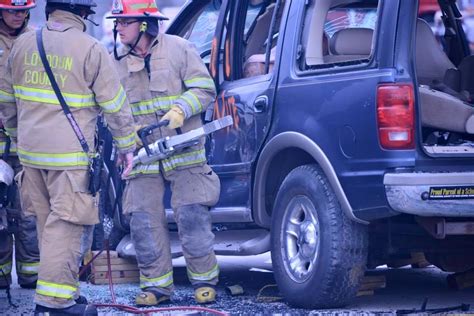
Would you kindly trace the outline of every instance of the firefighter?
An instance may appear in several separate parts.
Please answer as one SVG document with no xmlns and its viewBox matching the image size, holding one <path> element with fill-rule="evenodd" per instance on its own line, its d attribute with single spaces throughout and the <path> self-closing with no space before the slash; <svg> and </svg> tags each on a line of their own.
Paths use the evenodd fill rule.
<svg viewBox="0 0 474 316">
<path fill-rule="evenodd" d="M 9 188 L 3 184 L 1 195 L 2 203 L 5 208 L 10 229 L 6 231 L 0 232 L 0 288 L 7 288 L 11 282 L 11 278 L 13 247 L 15 247 L 16 266 L 19 285 L 23 288 L 35 288 L 38 274 L 39 256 L 35 217 L 31 213 L 27 216 L 22 214 L 17 186 L 13 183 Z M 14 40 L 22 34 L 28 31 L 29 10 L 37 6 L 34 0 L 15 1 L 9 0 L 0 0 L 0 48 L 3 52 L 1 57 L 0 78 L 5 76 L 5 66 L 13 44 Z M 4 128 L 0 125 L 0 158 L 4 159 L 14 170 L 16 175 L 20 172 L 21 166 L 17 156 L 15 144 L 12 144 Z M 4 95 L 0 94 L 0 102 Z"/>
<path fill-rule="evenodd" d="M 88 185 L 91 176 L 89 166 L 95 150 L 94 141 L 95 128 L 99 111 L 103 112 L 118 149 L 120 160 L 124 161 L 124 177 L 132 168 L 133 152 L 136 146 L 133 119 L 124 89 L 120 83 L 107 51 L 101 44 L 85 33 L 86 27 L 84 19 L 95 12 L 91 9 L 97 5 L 93 0 L 46 0 L 46 25 L 41 31 L 48 62 L 58 86 L 77 123 L 73 124 L 71 115 L 66 116 L 51 85 L 40 57 L 35 32 L 26 33 L 15 42 L 8 64 L 5 79 L 0 79 L 0 93 L 4 98 L 0 105 L 0 115 L 13 140 L 17 142 L 18 154 L 24 170 L 16 177 L 27 212 L 34 212 L 37 217 L 37 225 L 40 244 L 40 264 L 35 299 L 37 315 L 97 315 L 96 308 L 84 301 L 75 302 L 79 298 L 78 273 L 81 256 L 91 246 L 93 226 L 98 223 L 97 196 L 91 195 Z M 78 135 L 80 130 L 91 149 L 86 153 Z"/>
<path fill-rule="evenodd" d="M 169 301 L 173 290 L 173 275 L 169 235 L 163 202 L 165 181 L 169 181 L 172 193 L 171 202 L 187 267 L 188 278 L 194 287 L 195 300 L 199 303 L 209 303 L 215 301 L 219 270 L 213 248 L 214 236 L 211 230 L 211 220 L 209 208 L 217 202 L 220 192 L 220 183 L 218 177 L 207 164 L 204 145 L 205 139 L 201 139 L 199 144 L 183 150 L 160 162 L 136 166 L 129 176 L 124 193 L 124 213 L 131 215 L 130 223 L 131 237 L 135 247 L 140 274 L 140 286 L 142 291 L 136 298 L 137 306 L 150 306 Z M 146 140 L 152 142 L 160 138 L 202 127 L 201 114 L 215 97 L 215 86 L 205 66 L 193 45 L 185 40 L 174 36 L 159 34 L 159 22 L 167 18 L 160 14 L 154 0 L 118 0 L 113 2 L 112 12 L 109 18 L 115 19 L 114 37 L 119 36 L 123 47 L 115 50 L 114 57 L 121 81 L 127 93 L 136 125 L 140 127 L 168 120 L 168 126 L 155 131 Z"/>
</svg>

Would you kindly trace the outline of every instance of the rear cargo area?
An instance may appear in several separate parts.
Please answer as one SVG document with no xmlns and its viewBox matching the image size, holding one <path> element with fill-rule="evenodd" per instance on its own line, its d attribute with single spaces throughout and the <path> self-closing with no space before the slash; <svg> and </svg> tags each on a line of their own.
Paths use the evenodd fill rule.
<svg viewBox="0 0 474 316">
<path fill-rule="evenodd" d="M 418 84 L 418 97 L 419 111 L 422 127 L 422 141 L 424 150 L 429 156 L 462 157 L 474 157 L 474 56 L 466 56 L 457 67 L 449 58 L 438 38 L 436 38 L 427 22 L 418 18 L 416 37 L 416 65 Z"/>
</svg>

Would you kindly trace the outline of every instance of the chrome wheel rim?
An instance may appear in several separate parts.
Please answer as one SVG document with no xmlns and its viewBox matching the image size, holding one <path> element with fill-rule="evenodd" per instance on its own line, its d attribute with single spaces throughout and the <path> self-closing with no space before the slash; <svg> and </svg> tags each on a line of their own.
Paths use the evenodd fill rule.
<svg viewBox="0 0 474 316">
<path fill-rule="evenodd" d="M 285 211 L 285 216 L 283 220 L 282 237 L 282 256 L 287 274 L 296 282 L 301 283 L 306 281 L 311 275 L 314 269 L 319 255 L 320 241 L 320 227 L 315 207 L 312 201 L 306 196 L 296 196 L 292 198 Z"/>
</svg>

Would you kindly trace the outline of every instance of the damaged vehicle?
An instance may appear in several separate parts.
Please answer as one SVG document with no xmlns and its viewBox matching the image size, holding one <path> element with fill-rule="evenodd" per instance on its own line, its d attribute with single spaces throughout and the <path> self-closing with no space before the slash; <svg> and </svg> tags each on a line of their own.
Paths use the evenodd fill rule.
<svg viewBox="0 0 474 316">
<path fill-rule="evenodd" d="M 454 0 L 439 0 L 445 31 L 442 41 L 437 40 L 428 24 L 418 17 L 418 1 L 394 0 L 196 0 L 188 2 L 167 31 L 193 41 L 206 62 L 217 86 L 218 96 L 203 119 L 210 120 L 232 115 L 235 125 L 210 135 L 207 141 L 208 162 L 221 179 L 222 187 L 220 201 L 211 211 L 216 242 L 215 253 L 225 255 L 254 255 L 271 251 L 274 274 L 280 290 L 288 304 L 304 308 L 334 308 L 349 304 L 356 295 L 365 270 L 411 257 L 421 252 L 429 262 L 446 271 L 463 271 L 474 267 L 474 63 L 461 24 L 462 18 Z M 127 219 L 120 214 L 119 181 L 109 181 L 107 206 L 115 215 L 117 240 L 128 231 Z M 129 236 L 125 235 L 116 249 L 123 256 L 135 256 Z M 172 211 L 167 209 L 171 235 L 177 236 Z M 172 251 L 177 257 L 181 252 L 177 237 Z"/>
</svg>

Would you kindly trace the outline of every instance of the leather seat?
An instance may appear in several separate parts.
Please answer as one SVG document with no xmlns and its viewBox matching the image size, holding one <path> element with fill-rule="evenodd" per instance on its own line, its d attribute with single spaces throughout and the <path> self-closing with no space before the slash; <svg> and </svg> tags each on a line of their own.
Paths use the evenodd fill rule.
<svg viewBox="0 0 474 316">
<path fill-rule="evenodd" d="M 274 10 L 276 5 L 273 3 L 266 7 L 265 11 L 259 16 L 257 18 L 255 22 L 255 26 L 251 30 L 246 43 L 245 56 L 247 60 L 250 56 L 263 53 L 265 50 L 265 42 L 267 39 L 270 26 Z"/>
<path fill-rule="evenodd" d="M 474 107 L 470 104 L 463 101 L 462 94 L 452 93 L 446 93 L 442 91 L 437 91 L 436 87 L 445 82 L 445 77 L 456 77 L 456 74 L 461 74 L 460 79 L 453 78 L 448 81 L 454 82 L 453 90 L 457 90 L 456 87 L 459 86 L 459 92 L 465 87 L 470 90 L 474 83 L 471 79 L 474 75 L 468 71 L 474 70 L 474 62 L 470 58 L 460 65 L 462 70 L 457 69 L 444 52 L 436 39 L 429 26 L 425 21 L 418 19 L 416 37 L 416 66 L 418 82 L 422 85 L 419 87 L 420 105 L 422 125 L 428 127 L 455 132 L 474 134 Z M 462 73 L 466 74 L 462 81 Z"/>
<path fill-rule="evenodd" d="M 449 59 L 443 50 L 440 43 L 437 40 L 427 22 L 421 19 L 417 19 L 416 42 L 416 66 L 418 82 L 424 85 L 432 85 L 434 81 L 443 82 L 445 74 L 448 69 L 456 68 L 454 64 Z"/>
<path fill-rule="evenodd" d="M 373 34 L 373 30 L 368 28 L 348 28 L 346 29 L 341 29 L 334 33 L 329 42 L 329 47 L 330 55 L 324 57 L 325 63 L 331 63 L 365 59 L 369 58 L 372 50 Z"/>
</svg>

